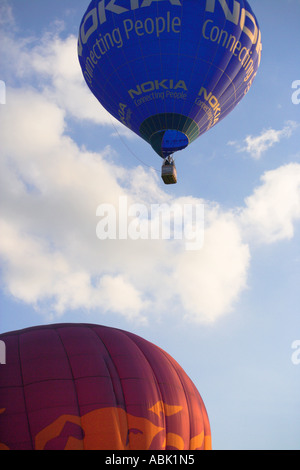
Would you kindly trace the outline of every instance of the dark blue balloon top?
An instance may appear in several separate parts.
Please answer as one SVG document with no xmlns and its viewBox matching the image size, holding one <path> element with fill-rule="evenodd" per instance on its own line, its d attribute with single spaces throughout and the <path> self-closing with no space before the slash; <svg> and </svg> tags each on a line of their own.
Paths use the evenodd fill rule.
<svg viewBox="0 0 300 470">
<path fill-rule="evenodd" d="M 261 59 L 261 35 L 258 23 L 247 1 L 241 0 L 93 0 L 90 4 L 80 26 L 78 46 L 79 59 L 84 77 L 92 92 L 109 113 L 152 145 L 155 151 L 163 157 L 182 149 L 225 117 L 238 103 L 251 87 Z"/>
</svg>

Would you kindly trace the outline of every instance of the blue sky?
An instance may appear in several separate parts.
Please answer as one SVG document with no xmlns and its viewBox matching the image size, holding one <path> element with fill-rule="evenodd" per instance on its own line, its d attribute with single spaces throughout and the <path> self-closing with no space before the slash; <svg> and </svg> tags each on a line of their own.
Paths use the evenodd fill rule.
<svg viewBox="0 0 300 470">
<path fill-rule="evenodd" d="M 114 122 L 90 94 L 82 78 L 76 54 L 76 38 L 80 21 L 88 4 L 78 0 L 0 0 L 0 79 L 6 83 L 6 104 L 0 104 L 1 179 L 0 226 L 1 291 L 0 332 L 53 322 L 88 322 L 123 328 L 144 337 L 165 349 L 182 365 L 201 393 L 210 417 L 214 449 L 300 449 L 300 360 L 291 344 L 300 339 L 300 147 L 300 104 L 294 104 L 292 83 L 300 79 L 299 51 L 300 37 L 300 0 L 250 0 L 262 31 L 262 62 L 254 84 L 247 96 L 228 117 L 191 145 L 177 160 L 179 184 L 169 187 L 163 185 L 159 177 L 160 161 L 149 146 Z M 173 240 L 99 240 L 96 236 L 96 210 L 100 203 L 117 204 L 120 195 L 135 203 L 191 202 L 205 204 L 204 248 L 196 252 L 187 251 Z"/>
</svg>

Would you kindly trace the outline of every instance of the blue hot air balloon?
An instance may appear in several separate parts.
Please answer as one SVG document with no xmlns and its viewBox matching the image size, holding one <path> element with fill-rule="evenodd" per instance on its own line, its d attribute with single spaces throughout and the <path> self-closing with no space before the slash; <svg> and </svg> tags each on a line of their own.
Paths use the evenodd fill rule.
<svg viewBox="0 0 300 470">
<path fill-rule="evenodd" d="M 226 116 L 239 102 L 249 90 L 257 73 L 261 57 L 261 34 L 257 20 L 247 0 L 92 0 L 81 22 L 78 43 L 78 55 L 84 78 L 92 92 L 108 112 L 130 129 L 149 143 L 164 160 L 162 176 L 166 183 L 176 183 L 176 170 L 172 157 L 173 153 L 183 149 Z"/>
</svg>

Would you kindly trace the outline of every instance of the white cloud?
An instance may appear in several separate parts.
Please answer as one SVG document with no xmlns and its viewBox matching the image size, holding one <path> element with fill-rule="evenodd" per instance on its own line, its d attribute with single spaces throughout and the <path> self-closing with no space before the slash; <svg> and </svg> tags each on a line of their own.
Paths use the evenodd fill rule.
<svg viewBox="0 0 300 470">
<path fill-rule="evenodd" d="M 99 125 L 109 126 L 112 130 L 112 135 L 124 135 L 128 138 L 134 138 L 135 134 L 129 130 L 107 112 L 105 108 L 100 104 L 90 91 L 83 78 L 77 54 L 77 38 L 72 35 L 63 40 L 59 37 L 61 24 L 53 24 L 51 32 L 47 33 L 41 38 L 21 38 L 15 39 L 9 32 L 1 34 L 0 54 L 4 69 L 10 80 L 14 77 L 22 80 L 26 83 L 36 83 L 37 87 L 41 88 L 43 95 L 74 118 L 80 120 L 87 120 Z"/>
<path fill-rule="evenodd" d="M 1 220 L 0 224 L 1 232 L 1 246 L 0 248 L 1 256 L 5 263 L 4 276 L 11 294 L 17 298 L 29 303 L 37 305 L 39 301 L 52 300 L 52 305 L 49 310 L 54 309 L 58 314 L 62 312 L 65 306 L 69 306 L 73 303 L 79 305 L 84 304 L 89 298 L 85 295 L 88 278 L 84 272 L 74 272 L 70 267 L 65 257 L 55 249 L 51 249 L 46 239 L 35 237 L 32 233 L 29 235 L 23 232 L 11 223 Z"/>
<path fill-rule="evenodd" d="M 300 164 L 295 163 L 291 163 L 267 172 L 261 178 L 262 184 L 254 190 L 253 194 L 245 200 L 246 205 L 241 214 L 241 220 L 248 237 L 261 243 L 271 243 L 286 239 L 291 239 L 294 235 L 294 226 L 296 221 L 300 219 Z"/>
<path fill-rule="evenodd" d="M 141 311 L 146 310 L 147 306 L 147 302 L 143 301 L 139 292 L 123 275 L 112 276 L 108 275 L 103 275 L 100 281 L 98 293 L 100 306 L 102 304 L 105 309 L 125 315 L 130 320 L 146 321 L 146 317 L 140 316 Z"/>
<path fill-rule="evenodd" d="M 12 8 L 9 4 L 7 0 L 2 0 L 2 2 L 0 5 L 0 26 L 4 28 L 8 26 L 11 28 L 15 25 L 15 23 Z"/>
<path fill-rule="evenodd" d="M 92 283 L 91 274 L 87 266 L 75 267 L 73 258 L 68 256 L 62 251 L 50 247 L 49 241 L 23 233 L 12 225 L 0 220 L 0 255 L 5 264 L 3 275 L 10 294 L 26 303 L 32 304 L 49 318 L 57 318 L 63 315 L 66 310 L 81 308 L 86 310 L 97 308 L 118 313 L 131 320 L 140 321 L 145 321 L 144 317 L 140 314 L 146 305 L 137 289 L 122 275 L 113 276 L 104 274 L 96 284 Z"/>
<path fill-rule="evenodd" d="M 83 119 L 92 121 L 97 124 L 108 125 L 112 126 L 112 118 L 91 93 L 84 81 L 82 75 L 77 55 L 77 38 L 70 36 L 65 40 L 56 35 L 51 35 L 43 38 L 42 42 L 27 53 L 30 58 L 30 72 L 38 73 L 49 79 L 49 87 L 45 88 L 49 99 L 53 99 L 59 106 L 66 110 L 69 114 L 77 119 Z M 115 120 L 115 125 L 119 125 Z"/>
<path fill-rule="evenodd" d="M 247 287 L 247 275 L 250 259 L 250 253 L 248 245 L 242 241 L 238 220 L 229 212 L 224 212 L 219 208 L 207 210 L 205 219 L 206 229 L 203 249 L 197 252 L 181 253 L 178 257 L 178 262 L 175 269 L 174 276 L 176 280 L 176 290 L 181 297 L 186 319 L 197 322 L 212 322 L 221 316 L 231 311 L 240 294 Z"/>
<path fill-rule="evenodd" d="M 244 139 L 244 143 L 241 145 L 234 141 L 228 142 L 228 145 L 232 145 L 236 147 L 239 152 L 246 152 L 250 154 L 252 158 L 257 159 L 261 158 L 262 154 L 266 152 L 269 148 L 273 147 L 277 143 L 278 143 L 284 138 L 289 138 L 297 127 L 300 125 L 293 121 L 288 121 L 284 127 L 280 130 L 276 130 L 271 128 L 263 131 L 259 136 L 253 136 L 249 135 Z"/>
</svg>

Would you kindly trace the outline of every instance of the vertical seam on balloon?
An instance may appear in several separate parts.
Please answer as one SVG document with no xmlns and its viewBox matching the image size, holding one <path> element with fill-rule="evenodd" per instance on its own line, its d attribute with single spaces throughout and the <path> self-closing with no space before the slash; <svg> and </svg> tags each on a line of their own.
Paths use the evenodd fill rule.
<svg viewBox="0 0 300 470">
<path fill-rule="evenodd" d="M 228 79 L 232 85 L 234 90 L 231 96 L 234 94 L 236 95 L 237 90 L 233 82 L 234 82 L 234 79 L 238 74 L 240 71 L 242 66 L 239 68 L 234 78 L 231 77 L 226 73 L 226 71 L 228 67 L 231 63 L 234 58 L 233 55 L 232 55 L 228 61 L 225 68 L 223 69 L 222 70 L 219 66 L 218 68 L 228 77 Z M 216 83 L 212 91 L 213 92 L 221 79 L 221 75 L 220 77 Z M 242 34 L 242 30 L 240 29 L 239 35 L 237 40 L 238 42 Z M 240 5 L 242 8 L 242 4 L 244 8 L 244 4 L 243 0 L 240 0 Z M 225 27 L 228 22 L 226 18 L 225 20 L 224 27 Z M 228 87 L 224 90 L 224 91 L 220 97 L 227 91 Z M 220 42 L 219 45 L 218 50 L 220 46 Z M 217 49 L 217 51 L 216 54 L 218 51 Z"/>
<path fill-rule="evenodd" d="M 193 73 L 197 60 L 197 55 L 200 49 L 201 40 L 202 36 L 200 34 L 200 38 L 198 42 L 196 55 L 194 59 L 193 67 L 191 72 L 190 75 L 189 86 L 190 84 L 192 79 Z M 184 110 L 185 103 L 183 103 L 182 106 L 181 111 L 181 115 L 183 112 L 183 108 Z M 204 19 L 206 11 L 204 9 L 203 11 L 203 16 L 202 20 Z M 190 118 L 194 120 L 198 126 L 198 129 L 200 129 L 200 127 L 199 125 L 194 118 Z M 186 112 L 186 113 L 189 117 L 189 113 Z M 190 127 L 189 125 L 188 130 Z M 186 87 L 189 88 L 189 87 L 190 86 Z M 193 108 L 193 103 L 192 106 Z M 190 110 L 192 109 L 191 107 Z M 199 134 L 200 136 L 200 131 Z"/>
<path fill-rule="evenodd" d="M 178 81 L 179 71 L 179 61 L 181 48 L 182 36 L 182 28 L 183 10 L 184 8 L 182 4 L 181 7 L 181 21 L 180 26 L 181 24 L 180 30 L 179 37 L 177 54 L 175 55 L 177 58 L 177 64 L 176 77 L 176 81 Z M 174 97 L 173 105 L 173 109 L 172 113 L 175 114 L 176 101 Z M 177 123 L 177 132 L 179 129 L 179 123 Z M 173 122 L 172 120 L 172 124 L 173 126 Z"/>
<path fill-rule="evenodd" d="M 233 108 L 241 100 L 240 95 L 237 94 L 240 89 L 243 89 L 244 82 L 243 82 L 237 87 L 235 87 L 234 83 L 235 79 L 239 76 L 240 72 L 241 72 L 242 66 L 241 66 L 237 73 L 232 81 L 232 83 L 235 89 L 235 92 L 230 95 L 224 103 L 224 107 L 228 101 L 230 101 L 233 95 L 234 94 L 235 94 L 238 95 L 237 97 L 234 103 L 234 104 Z M 231 103 L 229 107 L 224 110 L 221 116 L 223 117 L 221 118 L 225 117 L 224 114 L 226 115 L 227 111 L 231 109 L 229 108 L 233 105 Z M 257 63 L 259 59 L 258 60 L 258 55 L 253 65 L 256 66 Z M 220 97 L 220 99 L 227 90 L 226 88 Z M 253 47 L 255 49 L 256 46 L 254 44 L 251 49 L 251 51 Z M 253 80 L 256 74 L 255 72 L 255 74 L 251 80 Z"/>
<path fill-rule="evenodd" d="M 142 60 L 146 73 L 146 77 L 148 74 L 148 69 L 147 65 L 146 56 L 144 56 L 143 50 L 140 37 L 138 35 L 138 42 Z M 151 116 L 147 102 L 146 102 L 142 104 L 144 105 L 146 110 L 147 110 L 147 114 L 149 117 L 149 115 Z M 136 22 L 136 14 L 135 10 L 133 10 L 134 19 Z M 142 123 L 144 119 L 144 118 L 142 115 L 141 111 L 140 114 L 142 118 Z M 157 110 L 157 104 L 155 100 L 154 103 Z M 139 132 L 140 127 L 140 125 L 138 130 Z M 125 57 L 125 54 L 124 55 Z M 140 133 L 139 134 L 140 136 Z"/>
<path fill-rule="evenodd" d="M 231 102 L 228 107 L 224 109 L 220 116 L 220 120 L 221 120 L 226 116 L 232 106 L 232 109 L 237 105 L 241 98 L 238 94 L 238 91 L 242 88 L 243 88 L 244 83 L 243 82 L 237 87 L 235 86 L 234 81 L 237 77 L 241 71 L 242 67 L 242 65 L 237 72 L 233 80 L 229 76 L 226 72 L 226 68 L 223 72 L 231 83 L 234 89 L 233 93 L 231 93 L 223 104 L 222 107 L 224 107 L 228 101 L 229 102 L 230 102 L 233 95 L 236 95 L 236 98 L 233 104 Z M 227 92 L 229 87 L 227 87 L 219 98 L 219 100 L 221 99 L 223 95 Z M 258 58 L 257 57 L 256 64 L 258 60 Z M 199 123 L 199 125 L 201 121 L 200 119 Z M 204 131 L 203 129 L 202 134 Z"/>
<path fill-rule="evenodd" d="M 24 380 L 22 362 L 20 348 L 20 339 L 22 335 L 20 335 L 22 334 L 18 335 L 18 353 L 20 368 L 20 374 L 22 383 L 22 387 L 24 402 L 25 410 L 25 414 L 27 421 L 28 428 L 28 432 L 30 437 L 31 445 L 32 449 L 34 449 L 34 443 L 32 434 L 28 410 L 27 406 L 26 395 Z"/>
<path fill-rule="evenodd" d="M 182 40 L 182 28 L 183 10 L 183 3 L 181 6 L 181 22 L 179 42 L 178 49 L 178 58 L 176 75 L 176 79 L 178 79 L 179 63 L 180 52 L 181 48 Z M 180 124 L 180 120 L 178 120 L 177 127 L 177 133 L 179 130 L 179 126 L 180 128 L 179 122 Z M 175 97 L 174 99 L 173 109 L 173 113 L 174 115 L 175 105 Z"/>
<path fill-rule="evenodd" d="M 198 121 L 197 120 L 197 124 L 199 128 L 200 135 L 205 131 L 204 128 L 205 128 L 207 123 L 206 114 Z M 230 77 L 226 74 L 225 70 L 221 69 L 220 67 L 214 66 L 214 67 L 219 69 L 221 71 L 227 76 L 230 82 L 232 82 L 231 81 Z M 196 115 L 194 119 L 196 120 L 198 115 L 201 111 L 199 111 Z M 233 82 L 232 84 L 235 90 L 233 94 L 237 93 L 236 92 L 235 88 Z M 201 125 L 202 121 L 204 121 L 203 126 Z M 211 63 L 210 63 L 211 65 L 213 64 Z M 226 87 L 226 89 L 225 92 L 227 89 Z M 202 130 L 203 127 L 203 132 Z M 208 61 L 207 63 L 209 63 Z"/>
<path fill-rule="evenodd" d="M 173 363 L 174 359 L 171 360 L 169 355 L 162 348 L 161 350 L 162 354 L 163 354 L 169 363 L 170 363 L 176 374 L 183 390 L 187 406 L 189 423 L 189 435 L 188 446 L 190 447 L 189 443 L 192 436 L 191 435 L 191 421 L 190 416 L 192 416 L 192 411 L 189 404 L 188 395 L 185 388 L 185 384 L 180 375 L 178 371 L 177 367 L 175 367 Z M 202 415 L 201 413 L 201 417 L 202 419 Z M 203 428 L 204 430 L 204 426 L 203 424 Z"/>
<path fill-rule="evenodd" d="M 161 45 L 160 35 L 158 35 L 159 49 L 159 58 L 160 62 L 161 76 L 162 76 L 163 69 L 162 62 Z M 157 2 L 156 5 L 156 11 L 157 17 L 158 19 L 159 11 L 159 2 Z M 166 103 L 164 99 L 163 101 L 163 107 L 164 111 L 163 115 L 165 116 L 166 112 Z M 165 128 L 166 126 L 166 117 L 165 119 Z M 158 111 L 158 108 L 156 108 L 156 111 Z M 162 144 L 161 146 L 161 152 L 162 150 Z M 162 143 L 163 138 L 161 141 L 161 145 Z M 156 104 L 156 99 L 155 102 Z"/>
<path fill-rule="evenodd" d="M 127 56 L 124 51 L 123 47 L 122 46 L 121 51 L 125 60 L 125 64 L 124 63 L 121 67 L 123 66 L 126 65 L 130 72 L 135 82 L 136 80 L 136 78 L 133 72 L 130 63 L 131 65 L 131 61 L 129 61 Z M 112 20 L 114 27 L 116 26 L 115 17 L 112 13 Z M 120 76 L 119 75 L 118 71 L 119 67 L 114 68 L 115 71 L 119 77 L 119 80 L 122 81 Z M 133 12 L 135 18 L 135 11 L 134 13 Z M 141 114 L 141 118 L 142 118 L 142 114 L 140 113 Z"/>
<path fill-rule="evenodd" d="M 157 392 L 159 397 L 163 399 L 162 395 L 158 380 L 149 360 L 142 349 L 141 348 L 139 344 L 135 342 L 130 333 L 126 332 L 122 330 L 118 330 L 131 341 L 143 356 L 148 364 L 152 374 L 155 381 Z M 166 421 L 165 417 L 166 415 L 164 411 L 164 425 L 165 435 L 167 430 L 166 427 Z M 164 404 L 162 399 L 161 401 L 164 408 Z M 119 369 L 115 366 L 117 371 Z M 125 399 L 124 401 L 125 405 L 126 405 Z M 130 441 L 129 439 L 129 443 L 130 445 Z M 129 430 L 129 425 L 128 428 Z"/>
<path fill-rule="evenodd" d="M 75 401 L 77 405 L 78 416 L 80 421 L 80 426 L 84 434 L 84 430 L 82 424 L 82 419 L 80 409 L 80 405 L 78 400 L 78 396 L 76 383 L 71 364 L 67 351 L 61 336 L 59 332 L 60 327 L 55 327 L 57 328 L 53 328 L 58 337 L 65 354 L 66 359 L 69 366 L 69 369 L 71 373 L 75 396 Z M 85 436 L 83 436 L 82 444 L 83 446 L 83 451 L 85 447 Z"/>
<path fill-rule="evenodd" d="M 108 366 L 106 361 L 104 360 L 105 365 L 106 369 L 107 372 L 111 381 L 111 385 L 114 392 L 115 399 L 115 403 L 118 407 L 119 403 L 118 403 L 116 390 L 114 384 L 113 377 Z M 90 327 L 90 328 L 93 332 L 97 338 L 101 343 L 107 352 L 111 360 L 112 360 L 112 356 L 111 355 L 106 345 L 103 340 L 99 335 L 93 326 Z M 117 370 L 115 365 L 113 361 L 112 361 L 113 367 L 114 365 L 115 370 Z M 123 403 L 125 403 L 125 400 L 123 400 Z M 123 399 L 124 397 L 124 392 L 123 394 Z M 122 391 L 123 393 L 123 388 Z"/>
<path fill-rule="evenodd" d="M 151 362 L 144 351 L 145 350 L 142 350 L 140 345 L 133 340 L 132 335 L 131 333 L 125 332 L 126 336 L 136 345 L 148 364 L 149 364 L 150 369 L 155 381 L 156 387 L 163 409 L 164 427 L 165 437 L 166 439 L 167 433 L 167 425 L 166 421 L 165 404 L 163 398 L 164 398 L 162 392 L 159 381 L 152 366 Z M 142 341 L 146 341 L 147 340 L 143 340 L 141 337 Z M 157 346 L 157 349 L 161 350 Z"/>
<path fill-rule="evenodd" d="M 163 77 L 163 71 L 162 52 L 160 35 L 158 35 L 159 49 L 159 56 L 161 72 L 161 76 Z M 163 105 L 164 113 L 163 111 L 164 121 L 165 119 L 164 127 L 167 128 L 166 115 L 166 101 L 167 100 L 163 99 Z M 159 11 L 159 2 L 156 3 L 156 9 L 157 17 L 158 19 Z M 162 148 L 161 146 L 161 150 L 162 152 Z M 156 99 L 155 102 L 156 104 Z M 158 112 L 158 109 L 157 110 Z"/>
<path fill-rule="evenodd" d="M 146 58 L 149 56 L 145 56 L 141 45 L 141 40 L 138 38 L 139 45 L 142 58 L 146 72 L 146 75 L 150 75 L 148 73 L 148 68 Z M 142 104 L 147 108 L 147 114 L 151 119 L 153 114 L 153 112 L 151 115 L 147 104 L 147 102 Z M 156 100 L 154 100 L 154 105 L 156 109 L 156 114 L 158 114 L 159 108 L 158 110 L 158 105 Z M 134 11 L 134 17 L 136 20 L 136 16 Z M 151 58 L 151 55 L 150 56 Z"/>
<path fill-rule="evenodd" d="M 145 56 L 142 48 L 140 39 L 138 38 L 139 45 L 142 58 L 146 72 L 146 75 L 148 75 L 148 68 L 146 58 L 149 56 Z M 147 108 L 147 115 L 152 119 L 153 112 L 151 115 L 147 104 L 147 102 L 142 104 Z M 159 110 L 157 101 L 156 100 L 152 100 L 154 101 L 154 105 L 156 109 L 156 114 L 159 114 Z M 134 18 L 136 18 L 135 11 L 134 13 Z M 157 3 L 157 7 L 158 9 L 158 5 Z M 151 55 L 150 56 L 151 58 Z"/>
<path fill-rule="evenodd" d="M 117 111 L 116 113 L 112 112 L 115 107 L 116 106 L 110 106 L 109 103 L 109 98 L 110 96 L 108 92 L 105 88 L 107 83 L 109 82 L 109 78 L 113 75 L 117 75 L 119 79 L 120 82 L 122 82 L 119 72 L 120 67 L 121 68 L 125 66 L 123 65 L 128 65 L 128 61 L 126 61 L 126 63 L 119 67 L 114 67 L 110 59 L 106 59 L 109 61 L 113 69 L 113 74 L 109 75 L 103 87 L 101 85 L 101 92 L 104 94 L 105 98 L 105 104 L 104 104 L 99 100 L 98 100 L 100 104 L 105 110 L 116 118 L 116 120 L 120 122 L 117 117 Z M 110 81 L 110 85 L 113 90 L 114 90 L 115 94 L 119 99 L 123 101 L 124 96 L 122 96 L 116 87 L 111 84 L 111 82 Z M 100 85 L 100 81 L 95 77 L 94 76 L 93 81 L 93 82 Z M 139 115 L 142 121 L 143 117 L 138 108 L 137 110 L 137 115 Z M 130 130 L 132 130 L 131 128 L 127 126 Z M 93 88 L 96 92 L 94 85 Z M 98 71 L 101 68 L 97 68 Z M 91 89 L 92 93 L 94 92 Z M 95 97 L 96 97 L 97 100 L 97 94 Z M 138 128 L 137 126 L 137 130 L 138 132 Z"/>
<path fill-rule="evenodd" d="M 226 68 L 223 70 L 218 67 L 228 78 L 232 85 L 234 89 L 233 93 L 229 96 L 224 104 L 231 100 L 231 99 L 233 95 L 237 96 L 237 93 L 239 89 L 243 86 L 243 82 L 237 89 L 234 83 L 235 78 L 238 76 L 242 68 L 242 63 L 241 65 L 238 69 L 233 79 L 231 76 L 230 78 L 226 71 L 233 59 L 232 55 L 230 59 L 226 64 Z M 231 105 L 223 111 L 220 116 L 220 120 L 221 120 L 225 117 L 228 110 L 230 110 Z M 244 0 L 240 0 L 240 4 L 242 8 L 245 8 L 245 4 Z M 234 102 L 233 108 L 240 101 L 237 97 Z M 219 98 L 220 100 L 223 95 L 227 91 L 229 87 L 227 87 Z M 240 28 L 240 34 L 239 32 L 238 40 L 239 40 L 242 34 L 242 30 Z M 214 91 L 215 88 L 219 82 L 221 78 L 221 76 L 218 81 L 212 91 Z M 227 21 L 227 19 L 226 18 L 225 25 Z M 200 119 L 199 123 L 199 125 L 201 121 Z M 196 116 L 199 114 L 198 112 Z"/>
<path fill-rule="evenodd" d="M 202 82 L 203 83 L 204 83 L 212 67 L 213 65 L 214 67 L 213 61 L 216 56 L 218 52 L 220 47 L 220 42 L 216 48 L 213 58 L 212 57 L 211 62 L 207 62 L 211 65 L 210 66 L 207 71 L 205 77 L 203 77 Z M 192 118 L 196 121 L 197 121 L 197 116 L 201 113 L 201 109 L 200 108 L 198 112 L 197 112 L 195 117 Z M 200 127 L 200 123 L 202 120 L 202 119 L 206 119 L 207 122 L 206 113 L 199 122 L 199 129 Z M 223 27 L 224 29 L 227 22 L 227 21 L 226 16 L 223 25 Z M 199 51 L 201 39 L 201 36 L 200 38 L 198 50 Z M 206 10 L 204 13 L 204 18 L 205 16 Z M 192 109 L 194 106 L 193 104 Z M 220 80 L 219 78 L 218 82 Z M 214 90 L 213 88 L 212 92 Z M 197 58 L 195 61 L 196 62 Z M 231 58 L 229 61 L 230 62 Z M 221 68 L 220 70 L 222 70 Z"/>
<path fill-rule="evenodd" d="M 199 40 L 197 48 L 197 53 L 195 54 L 197 54 L 200 48 L 201 39 L 201 35 Z M 183 114 L 183 110 L 185 105 L 185 103 L 183 102 L 181 110 L 179 114 Z M 193 70 L 192 70 L 190 74 L 190 78 L 189 83 L 190 84 L 192 78 L 193 72 Z M 193 68 L 194 69 L 196 62 L 196 57 L 194 60 Z M 205 10 L 204 13 L 203 18 L 205 15 Z M 187 86 L 187 90 L 189 87 L 190 86 Z M 181 25 L 181 30 L 182 28 L 182 23 Z M 183 18 L 183 14 L 182 12 L 182 16 Z M 185 55 L 184 53 L 183 55 Z"/>
<path fill-rule="evenodd" d="M 97 331 L 91 326 L 90 328 L 92 329 L 106 350 L 109 356 L 116 371 L 118 372 L 118 369 L 109 350 L 109 349 L 103 339 Z M 125 415 L 127 424 L 128 436 L 129 438 L 129 425 L 127 413 L 126 403 L 125 396 L 122 384 L 122 382 L 118 373 L 120 387 L 122 391 L 124 407 Z M 112 377 L 108 368 L 107 369 L 107 370 L 111 379 L 112 384 L 112 388 L 114 389 Z M 129 449 L 130 451 L 130 439 L 128 439 L 128 443 Z"/>
<path fill-rule="evenodd" d="M 107 109 L 114 109 L 116 106 L 110 107 L 109 104 L 109 94 L 105 89 L 106 85 L 109 81 L 110 75 L 106 77 L 106 80 L 100 90 L 105 94 L 105 106 L 100 102 L 103 108 L 109 113 L 111 113 L 118 121 L 117 114 L 117 109 L 115 114 Z M 132 73 L 132 71 L 129 66 L 129 62 L 126 57 L 122 48 L 123 55 L 127 63 L 119 67 L 115 67 L 108 54 L 105 55 L 113 70 L 113 74 L 116 74 L 118 77 L 120 82 L 122 83 L 121 75 L 120 77 L 118 70 L 127 64 L 129 70 L 130 70 L 133 78 L 135 78 Z M 123 97 L 114 85 L 113 87 L 110 82 L 111 86 L 115 92 L 119 99 L 123 101 Z M 94 76 L 93 78 L 93 82 L 100 85 L 100 81 Z M 137 116 L 138 114 L 143 121 L 143 116 L 138 108 L 137 111 Z M 101 71 L 101 65 L 96 67 L 96 70 Z M 90 53 L 91 49 L 86 44 L 86 48 Z M 115 25 L 114 16 L 113 18 L 114 27 Z M 139 128 L 135 129 L 138 133 Z M 96 91 L 94 85 L 92 88 Z M 90 88 L 92 92 L 91 86 Z M 97 100 L 97 95 L 96 98 Z"/>
<path fill-rule="evenodd" d="M 125 59 L 126 60 L 126 64 L 134 80 L 136 81 L 136 78 L 133 72 L 130 64 L 136 61 L 136 59 L 132 60 L 134 61 L 129 61 L 122 47 L 122 52 Z M 146 74 L 147 76 L 148 70 L 146 59 L 146 56 L 144 56 L 143 50 L 141 46 L 140 40 L 138 37 L 139 46 L 142 59 L 145 68 Z M 147 115 L 151 116 L 147 102 L 142 104 L 147 106 L 144 107 L 147 109 Z M 114 15 L 113 17 L 112 16 L 113 20 L 114 26 L 116 26 L 115 19 Z M 139 109 L 139 113 L 143 121 L 143 116 L 141 111 Z M 133 11 L 134 19 L 136 19 L 136 14 L 134 9 Z M 154 101 L 156 107 L 157 109 L 157 104 L 155 100 Z"/>
<path fill-rule="evenodd" d="M 210 64 L 210 66 L 207 72 L 206 76 L 207 76 L 212 66 L 216 67 L 217 68 L 223 72 L 223 74 L 224 74 L 228 66 L 232 60 L 232 56 L 231 56 L 228 61 L 224 70 L 217 66 L 213 64 L 213 60 L 210 62 L 206 62 Z M 206 126 L 207 121 L 206 114 L 200 119 L 200 121 L 196 123 L 198 124 L 200 132 L 200 136 L 204 131 L 205 130 L 201 131 L 202 125 L 201 127 L 201 122 L 204 121 L 204 126 L 202 127 Z M 235 86 L 232 81 L 230 77 L 226 74 L 229 80 L 232 84 L 234 88 L 234 93 L 232 94 L 236 94 L 236 91 Z M 214 55 L 215 58 L 217 54 L 220 47 L 220 43 L 219 43 Z M 221 78 L 221 75 L 212 90 L 212 93 L 215 89 L 215 88 L 218 84 Z M 198 116 L 201 111 L 200 109 L 193 119 L 196 121 Z M 225 21 L 223 27 L 224 29 L 227 22 L 227 20 L 225 17 Z M 201 38 L 200 36 L 199 46 L 198 44 L 198 51 L 200 47 Z M 239 39 L 242 33 L 240 30 L 240 32 Z M 225 92 L 228 89 L 226 88 Z M 204 11 L 204 15 L 205 17 L 205 13 Z"/>
<path fill-rule="evenodd" d="M 193 73 L 193 70 L 195 66 L 196 60 L 196 58 L 194 58 L 193 66 L 192 70 L 190 74 L 190 78 L 189 83 L 190 84 Z M 180 113 L 181 114 L 183 114 L 183 111 L 185 104 L 183 101 L 182 107 Z M 197 50 L 198 51 L 200 47 L 201 37 L 200 38 L 200 39 L 198 43 Z M 182 54 L 182 56 L 184 56 L 187 54 Z M 188 84 L 187 89 L 189 89 L 189 85 Z M 189 57 L 188 54 L 187 57 Z M 204 13 L 205 15 L 205 12 Z"/>
<path fill-rule="evenodd" d="M 146 72 L 148 71 L 147 63 L 146 59 L 148 56 L 144 56 L 142 48 L 140 44 L 140 48 L 144 64 Z M 159 114 L 159 107 L 157 101 L 158 100 L 154 100 L 154 104 L 156 111 L 155 115 L 158 114 Z M 153 112 L 151 115 L 149 112 L 149 107 L 148 110 L 147 114 L 153 123 Z M 163 128 L 163 124 L 160 123 L 160 127 Z M 157 12 L 158 10 L 158 3 L 156 4 L 157 8 Z M 140 43 L 140 39 L 139 38 L 139 43 Z M 151 57 L 151 53 L 149 56 L 150 57 Z"/>
</svg>

